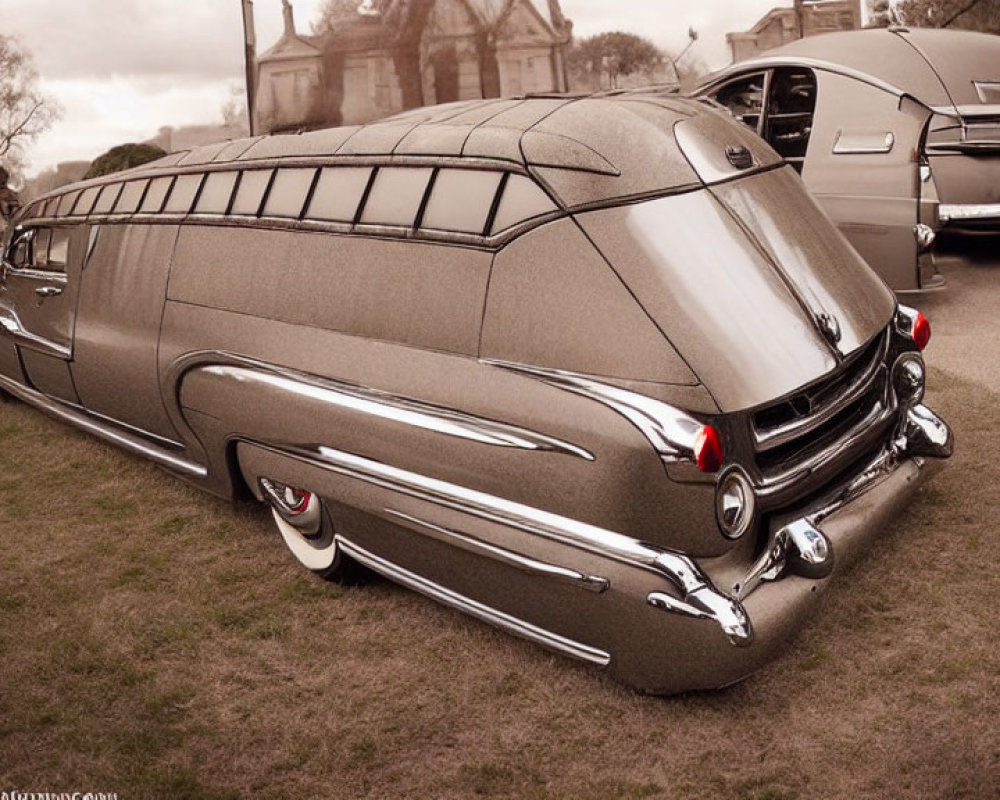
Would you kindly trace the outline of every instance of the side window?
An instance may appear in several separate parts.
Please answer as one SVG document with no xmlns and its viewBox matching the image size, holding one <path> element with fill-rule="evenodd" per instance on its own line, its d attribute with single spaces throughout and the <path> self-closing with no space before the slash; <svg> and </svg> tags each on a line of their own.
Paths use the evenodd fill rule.
<svg viewBox="0 0 1000 800">
<path fill-rule="evenodd" d="M 780 68 L 775 70 L 771 78 L 764 124 L 764 137 L 775 150 L 801 172 L 811 132 L 816 100 L 816 81 L 813 72 L 807 69 Z"/>
<path fill-rule="evenodd" d="M 69 242 L 71 232 L 71 228 L 56 228 L 52 230 L 48 249 L 47 262 L 44 268 L 51 271 L 60 272 L 65 272 L 66 268 Z"/>
<path fill-rule="evenodd" d="M 371 190 L 361 216 L 360 223 L 367 224 L 412 227 L 415 223 L 428 183 L 433 172 L 433 168 L 411 167 L 380 167 L 376 175 Z"/>
<path fill-rule="evenodd" d="M 227 212 L 235 186 L 238 173 L 234 171 L 227 171 L 223 172 L 213 172 L 208 174 L 197 202 L 196 213 L 223 214 Z"/>
<path fill-rule="evenodd" d="M 307 217 L 311 219 L 349 223 L 354 221 L 359 206 L 370 179 L 372 167 L 328 167 L 323 168 L 307 212 Z"/>
<path fill-rule="evenodd" d="M 441 169 L 436 178 L 420 226 L 424 228 L 483 235 L 503 172 L 456 169 Z"/>
<path fill-rule="evenodd" d="M 502 195 L 497 207 L 490 234 L 496 234 L 532 218 L 557 211 L 557 207 L 548 195 L 531 179 L 521 175 L 510 174 L 502 190 Z"/>
<path fill-rule="evenodd" d="M 265 193 L 271 181 L 273 169 L 243 171 L 230 213 L 235 215 L 256 216 L 260 208 Z"/>
<path fill-rule="evenodd" d="M 766 77 L 766 72 L 761 72 L 729 82 L 711 95 L 712 99 L 729 110 L 733 117 L 760 133 Z"/>
<path fill-rule="evenodd" d="M 139 210 L 144 213 L 158 213 L 162 207 L 173 178 L 168 176 L 152 179 L 150 184 Z"/>
<path fill-rule="evenodd" d="M 263 217 L 281 217 L 297 219 L 301 214 L 316 173 L 316 168 L 286 168 L 279 169 L 273 180 L 263 211 Z"/>
<path fill-rule="evenodd" d="M 109 184 L 104 186 L 94 206 L 93 213 L 98 214 L 106 214 L 110 212 L 113 207 L 122 187 L 122 183 Z"/>
<path fill-rule="evenodd" d="M 93 186 L 86 189 L 81 193 L 80 197 L 73 210 L 73 215 L 85 215 L 90 214 L 101 188 L 100 186 Z"/>
<path fill-rule="evenodd" d="M 36 229 L 28 229 L 17 234 L 11 242 L 5 255 L 6 262 L 12 267 L 22 269 L 31 267 L 33 263 L 33 244 L 36 233 Z"/>
<path fill-rule="evenodd" d="M 177 177 L 164 208 L 164 213 L 173 214 L 189 214 L 205 174 L 185 174 Z"/>
<path fill-rule="evenodd" d="M 130 214 L 137 211 L 149 180 L 140 180 L 126 182 L 114 208 L 114 213 L 119 214 L 123 213 Z"/>
</svg>

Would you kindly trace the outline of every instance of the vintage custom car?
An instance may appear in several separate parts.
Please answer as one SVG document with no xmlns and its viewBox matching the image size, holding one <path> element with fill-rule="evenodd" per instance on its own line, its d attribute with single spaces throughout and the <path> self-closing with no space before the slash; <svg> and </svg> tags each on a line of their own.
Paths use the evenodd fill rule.
<svg viewBox="0 0 1000 800">
<path fill-rule="evenodd" d="M 768 141 L 800 173 L 806 186 L 867 262 L 898 292 L 940 287 L 944 281 L 934 266 L 932 246 L 939 231 L 1000 231 L 1000 37 L 964 31 L 896 28 L 827 33 L 798 40 L 713 74 L 695 93 L 715 100 Z"/>
<path fill-rule="evenodd" d="M 418 110 L 365 126 L 234 141 L 170 156 L 143 167 L 57 190 L 23 210 L 6 242 L 0 296 L 0 389 L 224 497 L 253 497 L 270 506 L 279 534 L 302 565 L 327 578 L 356 563 L 551 649 L 605 668 L 632 687 L 661 693 L 730 684 L 755 670 L 797 629 L 834 572 L 910 497 L 932 460 L 951 454 L 951 431 L 923 402 L 928 320 L 898 302 L 809 198 L 793 168 L 750 131 L 700 102 L 681 99 L 597 96 L 478 101 Z"/>
</svg>

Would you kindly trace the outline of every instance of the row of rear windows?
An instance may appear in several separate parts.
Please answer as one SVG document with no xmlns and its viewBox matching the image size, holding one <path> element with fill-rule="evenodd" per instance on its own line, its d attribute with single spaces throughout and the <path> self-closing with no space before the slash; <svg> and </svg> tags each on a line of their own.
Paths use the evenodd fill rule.
<svg viewBox="0 0 1000 800">
<path fill-rule="evenodd" d="M 491 170 L 451 168 L 383 166 L 336 166 L 332 167 L 295 167 L 222 171 L 155 177 L 95 186 L 53 197 L 34 210 L 32 216 L 59 217 L 141 213 L 227 215 L 295 219 L 405 227 L 487 236 L 497 234 L 522 222 L 558 210 L 550 198 L 530 179 L 522 175 Z"/>
</svg>

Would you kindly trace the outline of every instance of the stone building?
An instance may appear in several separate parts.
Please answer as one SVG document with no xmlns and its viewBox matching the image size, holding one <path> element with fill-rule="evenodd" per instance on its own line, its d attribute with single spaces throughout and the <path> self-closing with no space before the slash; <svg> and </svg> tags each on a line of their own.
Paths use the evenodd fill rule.
<svg viewBox="0 0 1000 800">
<path fill-rule="evenodd" d="M 764 51 L 807 36 L 839 30 L 852 30 L 862 27 L 864 0 L 795 0 L 792 7 L 773 8 L 762 17 L 749 31 L 726 34 L 734 62 L 753 57 Z"/>
<path fill-rule="evenodd" d="M 283 0 L 284 32 L 276 44 L 258 57 L 257 129 L 263 132 L 361 123 L 416 106 L 457 100 L 567 90 L 564 53 L 571 40 L 571 23 L 562 16 L 559 0 L 389 0 L 361 2 L 356 13 L 338 22 L 329 33 L 319 37 L 297 33 L 290 2 Z"/>
</svg>

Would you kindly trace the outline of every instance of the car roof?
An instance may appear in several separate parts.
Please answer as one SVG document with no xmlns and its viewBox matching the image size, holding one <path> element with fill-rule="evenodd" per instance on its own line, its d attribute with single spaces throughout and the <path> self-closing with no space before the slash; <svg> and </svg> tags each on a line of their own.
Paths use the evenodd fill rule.
<svg viewBox="0 0 1000 800">
<path fill-rule="evenodd" d="M 940 29 L 892 27 L 894 28 L 835 32 L 807 37 L 764 52 L 758 57 L 737 63 L 711 76 L 706 83 L 715 83 L 721 78 L 751 69 L 791 62 L 855 72 L 912 96 L 929 107 L 976 105 L 982 103 L 973 81 L 1000 81 L 1000 37 L 976 32 Z"/>
<path fill-rule="evenodd" d="M 699 125 L 714 128 L 731 124 L 698 102 L 682 98 L 603 94 L 584 96 L 563 95 L 469 101 L 421 108 L 363 125 L 266 136 L 208 145 L 87 183 L 136 178 L 170 172 L 310 164 L 415 164 L 507 168 L 529 173 L 544 184 L 568 208 L 701 186 L 702 182 L 677 143 L 673 127 L 679 122 L 696 118 Z"/>
</svg>

